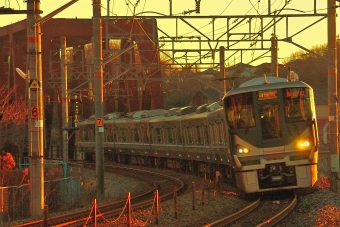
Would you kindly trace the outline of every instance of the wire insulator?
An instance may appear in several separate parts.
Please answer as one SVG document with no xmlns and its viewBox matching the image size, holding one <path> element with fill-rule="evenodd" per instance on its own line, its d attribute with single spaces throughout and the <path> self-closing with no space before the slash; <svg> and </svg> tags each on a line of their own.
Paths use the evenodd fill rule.
<svg viewBox="0 0 340 227">
<path fill-rule="evenodd" d="M 195 0 L 196 6 L 196 13 L 198 13 L 199 15 L 200 11 L 200 1 L 202 0 Z"/>
</svg>

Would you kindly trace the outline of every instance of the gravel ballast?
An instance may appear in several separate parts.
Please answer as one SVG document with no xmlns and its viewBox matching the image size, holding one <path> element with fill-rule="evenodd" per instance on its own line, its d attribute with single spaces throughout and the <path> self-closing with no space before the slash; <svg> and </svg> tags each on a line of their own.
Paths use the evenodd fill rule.
<svg viewBox="0 0 340 227">
<path fill-rule="evenodd" d="M 210 185 L 210 191 L 205 190 L 204 199 L 204 203 L 202 203 L 202 192 L 203 182 L 201 177 L 181 174 L 171 170 L 156 170 L 154 171 L 161 171 L 165 174 L 169 174 L 174 177 L 182 179 L 188 186 L 186 192 L 177 198 L 177 216 L 174 207 L 174 201 L 172 200 L 161 202 L 160 207 L 160 212 L 158 218 L 158 222 L 156 222 L 154 211 L 147 209 L 140 211 L 134 211 L 135 223 L 144 224 L 144 226 L 185 227 L 203 226 L 214 221 L 237 211 L 251 202 L 239 198 L 237 190 L 232 186 L 228 186 L 227 184 L 223 184 L 222 190 L 218 193 L 213 182 Z M 297 190 L 298 198 L 298 204 L 288 217 L 276 226 L 290 226 L 294 227 L 299 226 L 340 226 L 340 197 L 336 194 L 330 191 L 328 181 L 326 177 L 320 177 L 318 183 L 312 188 L 305 190 Z M 128 188 L 128 183 L 120 182 L 120 184 L 114 184 L 114 187 L 123 187 L 122 190 L 129 190 L 132 194 L 134 189 L 142 190 L 139 186 L 132 186 Z M 191 182 L 195 182 L 194 210 L 193 207 L 193 194 L 191 188 Z M 250 219 L 245 226 L 257 226 Z M 119 225 L 101 224 L 98 226 L 121 226 Z M 127 224 L 123 217 L 122 225 Z M 132 226 L 138 226 L 137 224 Z"/>
</svg>

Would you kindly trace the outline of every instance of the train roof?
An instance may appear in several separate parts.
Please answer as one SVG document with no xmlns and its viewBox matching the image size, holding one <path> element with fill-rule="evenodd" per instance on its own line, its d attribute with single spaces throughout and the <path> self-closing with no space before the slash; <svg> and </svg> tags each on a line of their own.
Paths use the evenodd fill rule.
<svg viewBox="0 0 340 227">
<path fill-rule="evenodd" d="M 124 114 L 123 112 L 111 112 L 113 113 L 109 113 L 103 116 L 104 120 L 109 120 L 114 119 L 121 118 L 125 115 Z"/>
<path fill-rule="evenodd" d="M 240 85 L 239 88 L 235 88 L 229 91 L 225 96 L 226 97 L 232 95 L 250 92 L 262 90 L 277 89 L 286 88 L 303 87 L 307 87 L 311 88 L 309 85 L 304 82 L 300 81 L 295 81 L 291 82 L 286 80 L 287 79 L 276 77 L 261 77 L 259 78 L 255 78 L 245 82 Z"/>
<path fill-rule="evenodd" d="M 148 121 L 152 119 L 158 119 L 171 118 L 177 119 L 186 116 L 195 114 L 196 115 L 204 114 L 204 113 L 208 114 L 222 107 L 221 102 L 219 101 L 214 103 L 206 104 L 202 105 L 198 107 L 194 106 L 190 106 L 182 107 L 172 108 L 168 110 L 161 109 L 147 110 L 142 110 L 133 112 L 126 114 L 122 112 L 115 112 L 109 113 L 103 116 L 105 121 L 108 122 L 113 121 L 117 123 L 121 123 L 126 121 L 128 119 L 132 119 L 131 124 L 135 120 L 141 120 Z M 95 115 L 91 115 L 89 119 L 85 119 L 85 120 L 78 123 L 82 124 L 93 124 L 95 119 Z"/>
</svg>

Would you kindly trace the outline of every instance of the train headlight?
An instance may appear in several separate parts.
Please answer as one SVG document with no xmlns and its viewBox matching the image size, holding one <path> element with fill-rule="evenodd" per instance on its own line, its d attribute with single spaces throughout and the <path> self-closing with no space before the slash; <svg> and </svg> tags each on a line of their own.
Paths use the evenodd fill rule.
<svg viewBox="0 0 340 227">
<path fill-rule="evenodd" d="M 249 149 L 238 144 L 237 143 L 236 148 L 237 152 L 240 154 L 245 154 L 249 153 Z"/>
<path fill-rule="evenodd" d="M 311 147 L 311 143 L 309 138 L 307 138 L 300 140 L 298 143 L 299 150 L 300 149 L 304 149 L 309 148 Z"/>
</svg>

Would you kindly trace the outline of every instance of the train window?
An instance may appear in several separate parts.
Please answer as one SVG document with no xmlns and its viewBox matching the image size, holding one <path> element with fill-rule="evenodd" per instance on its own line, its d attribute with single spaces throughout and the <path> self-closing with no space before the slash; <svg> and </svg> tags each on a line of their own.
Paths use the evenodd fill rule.
<svg viewBox="0 0 340 227">
<path fill-rule="evenodd" d="M 81 141 L 88 141 L 88 137 L 87 132 L 85 129 L 83 132 L 82 130 L 82 137 Z"/>
<path fill-rule="evenodd" d="M 115 128 L 113 128 L 113 140 L 114 142 L 118 142 L 118 130 L 115 126 Z"/>
<path fill-rule="evenodd" d="M 293 122 L 311 120 L 313 116 L 313 111 L 312 113 L 313 108 L 311 99 L 312 95 L 311 94 L 311 90 L 307 88 L 290 88 L 288 89 L 284 89 L 284 97 L 285 113 L 286 121 L 289 122 Z"/>
<path fill-rule="evenodd" d="M 211 129 L 212 133 L 211 132 L 213 144 L 217 144 L 217 139 L 218 141 L 217 137 L 218 137 L 216 129 L 216 125 L 214 124 L 215 125 L 211 125 Z"/>
<path fill-rule="evenodd" d="M 217 132 L 218 138 L 218 142 L 219 144 L 223 144 L 223 125 L 221 122 L 217 124 L 217 126 L 218 134 Z"/>
<path fill-rule="evenodd" d="M 94 133 L 92 129 L 88 131 L 88 133 L 89 137 L 88 135 L 89 140 L 87 141 L 93 142 L 94 140 Z"/>
<path fill-rule="evenodd" d="M 214 125 L 210 124 L 209 126 L 209 130 L 210 140 L 212 145 L 215 144 L 215 134 Z"/>
<path fill-rule="evenodd" d="M 252 94 L 250 91 L 249 93 L 239 94 L 227 97 L 224 102 L 226 116 L 229 127 L 233 129 L 255 127 L 256 124 L 255 119 L 254 112 L 255 114 L 254 108 Z"/>
<path fill-rule="evenodd" d="M 183 138 L 184 134 L 183 131 L 180 130 L 180 128 L 177 128 L 177 136 L 178 142 L 179 144 L 183 144 Z"/>
<path fill-rule="evenodd" d="M 204 136 L 206 145 L 210 145 L 211 143 L 211 141 L 209 135 L 208 127 L 209 126 L 205 125 L 203 131 Z"/>
<path fill-rule="evenodd" d="M 261 120 L 262 134 L 263 138 L 266 139 L 277 138 L 281 137 L 281 129 L 279 113 L 279 105 L 276 103 L 269 103 L 271 104 L 266 104 L 260 105 L 259 109 L 260 113 Z"/>
<path fill-rule="evenodd" d="M 133 131 L 134 135 L 134 142 L 139 142 L 139 134 L 138 129 L 134 129 Z"/>
<path fill-rule="evenodd" d="M 126 129 L 120 129 L 120 134 L 121 138 L 120 136 L 121 142 L 126 142 L 127 140 L 127 133 Z"/>
<path fill-rule="evenodd" d="M 145 138 L 145 142 L 148 143 L 152 144 L 153 142 L 153 137 L 152 133 L 153 129 L 150 125 L 150 127 L 145 128 L 145 132 L 146 134 Z"/>
<path fill-rule="evenodd" d="M 167 141 L 165 142 L 173 144 L 174 143 L 174 139 L 173 130 L 174 129 L 168 128 L 166 130 L 166 135 Z"/>
<path fill-rule="evenodd" d="M 193 132 L 192 128 L 188 127 L 187 129 L 186 127 L 187 133 L 187 139 L 188 139 L 187 143 L 189 144 L 193 144 Z"/>
<path fill-rule="evenodd" d="M 156 127 L 155 132 L 156 143 L 161 143 L 162 142 L 161 133 L 161 128 L 157 128 Z"/>
<path fill-rule="evenodd" d="M 187 128 L 183 128 L 183 130 L 181 134 L 183 135 L 183 141 L 182 139 L 183 144 L 188 144 L 187 140 L 188 142 L 187 136 L 188 132 L 187 134 Z"/>
<path fill-rule="evenodd" d="M 104 140 L 107 142 L 110 141 L 111 133 L 109 128 L 105 128 L 105 133 L 106 131 L 105 136 Z"/>
<path fill-rule="evenodd" d="M 197 140 L 197 144 L 200 145 L 204 144 L 203 143 L 202 136 L 202 127 L 201 126 L 197 126 L 196 128 L 196 132 L 197 136 L 196 135 Z"/>
</svg>

